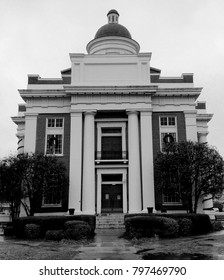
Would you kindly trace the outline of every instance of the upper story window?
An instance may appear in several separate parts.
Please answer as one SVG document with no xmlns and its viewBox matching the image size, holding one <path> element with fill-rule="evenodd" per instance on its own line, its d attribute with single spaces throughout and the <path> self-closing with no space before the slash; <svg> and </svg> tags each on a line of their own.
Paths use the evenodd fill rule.
<svg viewBox="0 0 224 280">
<path fill-rule="evenodd" d="M 169 143 L 178 141 L 177 136 L 177 123 L 176 116 L 161 116 L 160 119 L 160 149 L 162 152 L 165 151 L 166 145 Z"/>
<path fill-rule="evenodd" d="M 45 153 L 51 155 L 63 155 L 63 146 L 64 126 L 64 119 L 62 118 L 47 118 L 46 133 L 46 138 L 45 136 L 46 141 L 45 146 Z"/>
<path fill-rule="evenodd" d="M 122 123 L 116 122 L 106 122 L 104 123 L 98 123 L 97 126 L 97 146 L 96 159 L 99 160 L 118 160 L 127 159 L 126 142 L 126 125 L 123 121 Z"/>
<path fill-rule="evenodd" d="M 47 127 L 63 127 L 63 118 L 48 118 L 47 121 Z"/>
<path fill-rule="evenodd" d="M 160 117 L 160 125 L 163 126 L 175 126 L 176 124 L 176 118 L 174 117 Z"/>
</svg>

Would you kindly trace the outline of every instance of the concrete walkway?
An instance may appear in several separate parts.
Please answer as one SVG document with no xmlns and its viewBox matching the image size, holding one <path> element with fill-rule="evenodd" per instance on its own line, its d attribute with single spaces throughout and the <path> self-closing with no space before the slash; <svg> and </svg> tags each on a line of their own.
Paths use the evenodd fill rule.
<svg viewBox="0 0 224 280">
<path fill-rule="evenodd" d="M 87 245 L 82 246 L 78 248 L 79 254 L 73 259 L 82 260 L 91 260 L 89 259 L 96 260 L 130 260 L 141 259 L 141 256 L 137 255 L 137 248 L 134 247 L 131 242 L 125 239 L 120 237 L 125 231 L 121 229 L 112 229 L 108 230 L 102 229 L 96 229 L 96 235 L 93 241 Z"/>
</svg>

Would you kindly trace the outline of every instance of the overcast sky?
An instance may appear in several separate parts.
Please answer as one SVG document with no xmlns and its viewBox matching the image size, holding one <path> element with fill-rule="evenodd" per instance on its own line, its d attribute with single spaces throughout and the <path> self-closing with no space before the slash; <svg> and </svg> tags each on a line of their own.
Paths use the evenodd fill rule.
<svg viewBox="0 0 224 280">
<path fill-rule="evenodd" d="M 119 23 L 125 26 L 130 31 L 132 38 L 140 44 L 140 52 L 152 52 L 151 66 L 162 70 L 161 76 L 179 76 L 183 73 L 194 73 L 195 86 L 204 87 L 199 100 L 207 102 L 207 113 L 214 113 L 213 119 L 209 123 L 209 131 L 208 142 L 216 147 L 224 158 L 224 97 L 224 0 L 218 0 L 73 0 L 0 0 L 0 146 L 0 158 L 16 153 L 17 144 L 16 131 L 16 126 L 10 118 L 17 115 L 17 103 L 23 103 L 17 90 L 27 88 L 27 74 L 38 74 L 43 78 L 55 78 L 60 77 L 60 71 L 70 67 L 69 53 L 86 53 L 86 44 L 93 39 L 97 30 L 108 21 L 106 15 L 110 9 L 115 9 L 120 13 Z"/>
</svg>

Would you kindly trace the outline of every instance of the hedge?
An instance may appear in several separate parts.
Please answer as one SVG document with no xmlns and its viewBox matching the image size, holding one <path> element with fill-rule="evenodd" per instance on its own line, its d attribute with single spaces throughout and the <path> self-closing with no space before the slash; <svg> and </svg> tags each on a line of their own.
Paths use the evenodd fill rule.
<svg viewBox="0 0 224 280">
<path fill-rule="evenodd" d="M 40 225 L 32 224 L 26 224 L 24 228 L 24 235 L 26 239 L 36 239 L 41 237 L 41 227 Z"/>
<path fill-rule="evenodd" d="M 198 214 L 190 213 L 192 214 L 182 213 L 173 213 L 169 214 L 161 213 L 155 214 L 141 213 L 139 214 L 129 214 L 125 215 L 125 220 L 130 218 L 137 217 L 150 217 L 148 216 L 155 217 L 164 217 L 173 219 L 177 221 L 179 225 L 180 230 L 179 231 L 179 235 L 192 235 L 205 234 L 211 231 L 212 231 L 212 225 L 209 216 L 206 214 Z M 185 227 L 185 231 L 184 232 L 183 226 Z M 189 221 L 190 219 L 191 223 Z"/>
<path fill-rule="evenodd" d="M 40 216 L 24 217 L 18 218 L 13 221 L 13 225 L 15 236 L 19 238 L 25 238 L 24 231 L 26 224 L 35 224 L 40 226 L 41 228 L 41 237 L 44 237 L 47 231 L 50 230 L 62 230 L 64 229 L 64 225 L 67 221 L 71 221 L 78 220 L 86 222 L 90 227 L 91 231 L 91 234 L 94 234 L 96 223 L 96 219 L 95 215 L 71 215 L 67 216 Z"/>
<path fill-rule="evenodd" d="M 45 239 L 47 240 L 58 241 L 62 240 L 64 237 L 64 231 L 62 230 L 48 230 L 45 235 Z"/>
<path fill-rule="evenodd" d="M 67 226 L 66 224 L 67 229 L 64 232 L 64 238 L 67 239 L 71 239 L 78 240 L 88 238 L 92 237 L 91 236 L 91 230 L 90 226 L 86 223 L 80 222 L 82 223 L 73 223 L 78 221 L 73 221 L 71 222 L 67 222 Z"/>
<path fill-rule="evenodd" d="M 150 216 L 138 216 L 132 217 L 125 219 L 125 223 L 126 233 L 128 237 L 132 238 L 151 237 L 157 235 L 160 237 L 168 238 L 173 237 L 177 237 L 177 236 L 179 232 L 179 227 L 177 221 L 173 219 L 165 217 L 157 217 L 152 215 Z"/>
</svg>

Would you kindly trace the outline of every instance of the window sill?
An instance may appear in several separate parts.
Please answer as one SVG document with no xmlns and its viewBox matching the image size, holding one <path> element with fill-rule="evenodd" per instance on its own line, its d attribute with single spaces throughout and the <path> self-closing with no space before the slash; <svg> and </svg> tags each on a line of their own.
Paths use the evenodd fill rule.
<svg viewBox="0 0 224 280">
<path fill-rule="evenodd" d="M 117 162 L 122 163 L 120 162 L 127 163 L 128 163 L 128 159 L 110 159 L 112 160 L 108 159 L 102 160 L 98 159 L 94 161 L 98 164 L 103 163 L 112 163 Z"/>
<path fill-rule="evenodd" d="M 60 204 L 49 204 L 47 205 L 42 205 L 41 208 L 59 208 L 63 206 Z"/>
</svg>

